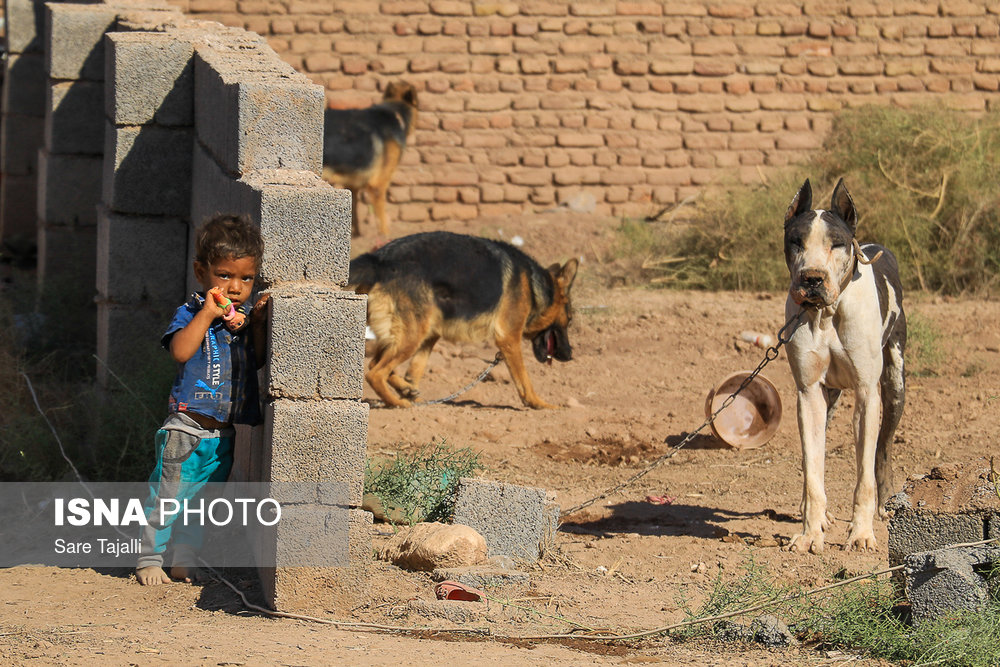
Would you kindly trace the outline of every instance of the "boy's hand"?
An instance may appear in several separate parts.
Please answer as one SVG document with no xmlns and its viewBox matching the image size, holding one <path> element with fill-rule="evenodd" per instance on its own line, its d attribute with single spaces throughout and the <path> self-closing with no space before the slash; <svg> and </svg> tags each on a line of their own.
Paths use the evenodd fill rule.
<svg viewBox="0 0 1000 667">
<path fill-rule="evenodd" d="M 253 339 L 255 355 L 255 361 L 258 368 L 262 367 L 266 363 L 268 346 L 266 337 L 267 325 L 270 314 L 270 296 L 267 292 L 260 296 L 258 301 L 253 308 L 250 315 L 251 327 L 251 334 Z"/>
<path fill-rule="evenodd" d="M 270 293 L 263 293 L 251 311 L 251 318 L 256 322 L 259 317 L 261 321 L 266 322 L 266 314 L 265 310 L 268 306 L 270 301 Z"/>
<path fill-rule="evenodd" d="M 218 303 L 214 295 L 218 295 L 222 296 L 222 289 L 219 287 L 213 287 L 207 291 L 202 310 L 205 311 L 209 311 L 213 316 L 213 320 L 224 315 L 225 311 Z"/>
</svg>

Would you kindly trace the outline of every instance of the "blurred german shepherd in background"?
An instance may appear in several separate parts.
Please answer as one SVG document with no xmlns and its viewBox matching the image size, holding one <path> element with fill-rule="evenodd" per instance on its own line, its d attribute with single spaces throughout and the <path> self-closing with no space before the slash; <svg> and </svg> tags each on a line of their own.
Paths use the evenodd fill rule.
<svg viewBox="0 0 1000 667">
<path fill-rule="evenodd" d="M 417 116 L 417 90 L 406 82 L 388 84 L 381 103 L 362 109 L 328 109 L 324 114 L 323 178 L 334 185 L 350 189 L 352 196 L 352 236 L 359 237 L 358 208 L 361 193 L 365 192 L 378 220 L 379 235 L 388 237 L 388 224 L 386 212 L 386 193 L 407 143 L 413 135 Z"/>
<path fill-rule="evenodd" d="M 376 336 L 374 352 L 365 379 L 388 406 L 408 407 L 419 392 L 418 385 L 434 345 L 441 338 L 453 342 L 493 341 L 502 354 L 523 404 L 532 408 L 554 408 L 535 393 L 525 368 L 521 350 L 521 338 L 530 339 L 536 359 L 544 363 L 552 360 L 568 361 L 573 357 L 567 329 L 571 319 L 570 290 L 579 266 L 576 258 L 545 269 L 519 249 L 504 242 L 446 232 L 426 232 L 397 239 L 373 252 L 363 254 L 350 263 L 349 288 L 368 295 L 367 323 Z M 405 378 L 393 372 L 396 367 L 412 357 Z"/>
</svg>

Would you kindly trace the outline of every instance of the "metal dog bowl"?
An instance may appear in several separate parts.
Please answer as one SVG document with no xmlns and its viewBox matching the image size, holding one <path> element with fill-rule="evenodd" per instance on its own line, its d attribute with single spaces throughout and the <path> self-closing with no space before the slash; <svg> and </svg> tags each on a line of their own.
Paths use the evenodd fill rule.
<svg viewBox="0 0 1000 667">
<path fill-rule="evenodd" d="M 721 412 L 710 424 L 713 434 L 723 442 L 737 449 L 750 449 L 760 447 L 773 437 L 779 426 L 782 413 L 782 407 L 779 395 L 773 384 L 762 375 L 757 375 L 726 409 Z M 709 392 L 705 406 L 706 417 L 709 418 L 741 384 L 752 373 L 745 371 L 741 371 L 728 376 Z"/>
</svg>

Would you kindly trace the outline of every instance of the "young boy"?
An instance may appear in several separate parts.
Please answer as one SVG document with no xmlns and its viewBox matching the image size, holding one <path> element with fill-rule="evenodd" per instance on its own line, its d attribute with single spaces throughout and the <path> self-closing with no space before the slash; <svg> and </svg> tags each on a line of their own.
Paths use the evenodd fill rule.
<svg viewBox="0 0 1000 667">
<path fill-rule="evenodd" d="M 169 400 L 170 414 L 156 436 L 156 464 L 150 479 L 150 497 L 145 508 L 149 524 L 143 530 L 136 574 L 142 585 L 168 583 L 172 578 L 190 582 L 196 580 L 195 554 L 201 544 L 201 526 L 172 522 L 177 513 L 160 516 L 160 499 L 192 500 L 207 482 L 225 482 L 233 464 L 234 423 L 257 424 L 260 420 L 256 371 L 263 361 L 266 294 L 250 311 L 252 292 L 264 246 L 258 230 L 246 217 L 219 215 L 206 222 L 197 232 L 193 273 L 204 290 L 179 307 L 161 341 L 179 365 Z M 169 577 L 162 567 L 168 541 L 172 541 L 173 559 Z M 218 305 L 215 294 L 228 298 L 238 315 Z"/>
</svg>

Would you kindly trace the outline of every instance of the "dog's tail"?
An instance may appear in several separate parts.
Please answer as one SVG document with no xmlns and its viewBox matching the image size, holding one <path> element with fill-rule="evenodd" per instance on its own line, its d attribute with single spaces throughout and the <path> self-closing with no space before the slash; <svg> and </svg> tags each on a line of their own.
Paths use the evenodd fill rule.
<svg viewBox="0 0 1000 667">
<path fill-rule="evenodd" d="M 348 289 L 360 294 L 367 294 L 378 280 L 378 272 L 379 260 L 370 253 L 366 253 L 359 256 L 350 262 L 349 268 Z"/>
</svg>

